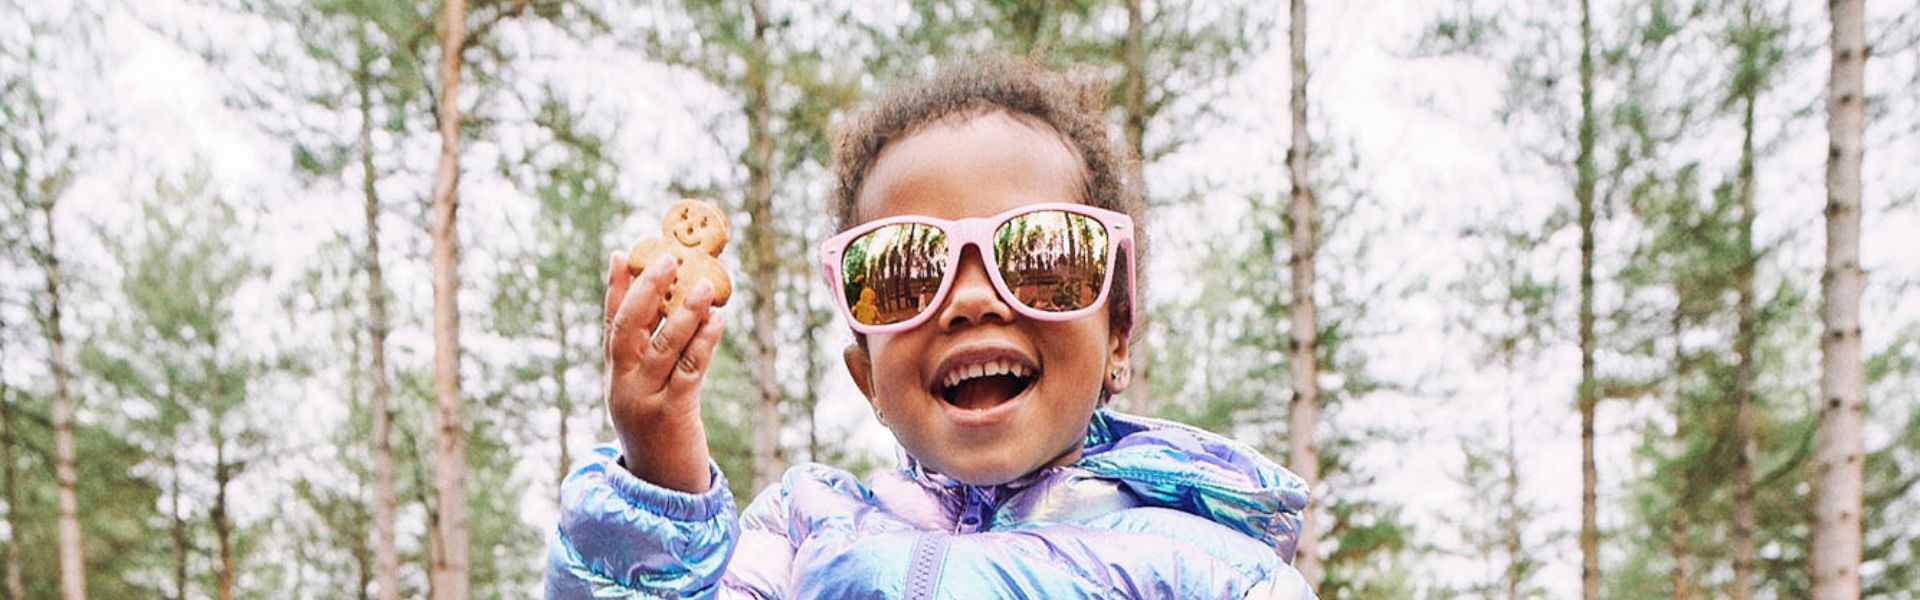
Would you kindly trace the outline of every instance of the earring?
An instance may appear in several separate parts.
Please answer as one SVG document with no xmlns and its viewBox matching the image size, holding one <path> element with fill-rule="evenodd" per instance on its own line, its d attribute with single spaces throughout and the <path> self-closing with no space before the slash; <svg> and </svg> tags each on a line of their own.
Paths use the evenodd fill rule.
<svg viewBox="0 0 1920 600">
<path fill-rule="evenodd" d="M 880 424 L 884 426 L 888 426 L 886 419 L 883 412 L 879 409 L 875 407 L 874 412 L 876 419 Z"/>
</svg>

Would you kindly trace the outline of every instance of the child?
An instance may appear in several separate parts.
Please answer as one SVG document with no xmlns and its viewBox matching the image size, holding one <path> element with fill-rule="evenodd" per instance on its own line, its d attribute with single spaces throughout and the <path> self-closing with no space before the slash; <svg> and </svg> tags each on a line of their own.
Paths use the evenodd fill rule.
<svg viewBox="0 0 1920 600">
<path fill-rule="evenodd" d="M 608 302 L 609 409 L 622 445 L 602 447 L 563 484 L 561 522 L 549 546 L 548 597 L 956 598 L 1293 598 L 1313 595 L 1290 563 L 1307 491 L 1303 481 L 1241 444 L 1179 424 L 1109 412 L 1101 406 L 1127 385 L 1142 201 L 1122 176 L 1126 155 L 1105 136 L 1098 91 L 1020 60 L 989 57 L 889 94 L 843 132 L 837 144 L 834 204 L 842 233 L 822 244 L 821 261 L 857 342 L 843 352 L 848 372 L 906 453 L 903 467 L 862 483 L 845 471 L 812 463 L 795 466 L 738 514 L 723 475 L 709 457 L 700 420 L 700 383 L 723 328 L 703 283 L 661 321 L 661 290 L 673 280 L 669 259 L 630 277 L 622 254 L 612 256 Z"/>
</svg>

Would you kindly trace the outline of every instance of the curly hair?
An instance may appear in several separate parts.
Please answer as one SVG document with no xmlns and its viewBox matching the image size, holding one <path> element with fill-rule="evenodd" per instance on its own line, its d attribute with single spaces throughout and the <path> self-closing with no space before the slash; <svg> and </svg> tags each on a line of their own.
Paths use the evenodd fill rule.
<svg viewBox="0 0 1920 600">
<path fill-rule="evenodd" d="M 1145 204 L 1139 183 L 1131 180 L 1132 162 L 1138 160 L 1128 148 L 1111 140 L 1104 119 L 1106 82 L 1088 68 L 1062 73 L 1052 72 L 1030 59 L 1001 55 L 987 55 L 950 62 L 933 78 L 898 85 L 847 122 L 836 134 L 833 159 L 836 182 L 828 207 L 840 232 L 858 225 L 856 201 L 869 172 L 886 146 L 944 120 L 963 120 L 999 111 L 1045 125 L 1059 135 L 1085 166 L 1081 187 L 1084 203 L 1129 215 L 1135 221 L 1134 263 L 1145 255 Z M 1117 284 L 1108 297 L 1114 323 L 1130 330 L 1134 317 L 1127 290 Z M 1141 288 L 1144 274 L 1138 265 L 1126 265 L 1122 256 L 1115 268 L 1134 270 L 1134 285 Z"/>
</svg>

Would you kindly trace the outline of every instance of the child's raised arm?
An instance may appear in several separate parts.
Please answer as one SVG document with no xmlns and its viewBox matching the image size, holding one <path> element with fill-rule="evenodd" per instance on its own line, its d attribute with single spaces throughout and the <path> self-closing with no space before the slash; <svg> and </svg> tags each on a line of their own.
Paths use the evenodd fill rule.
<svg viewBox="0 0 1920 600">
<path fill-rule="evenodd" d="M 604 353 L 608 408 L 625 457 L 625 467 L 641 479 L 666 488 L 689 493 L 702 493 L 712 485 L 707 444 L 701 419 L 700 388 L 725 326 L 720 313 L 710 310 L 715 290 L 704 280 L 662 319 L 661 306 L 676 276 L 677 265 L 671 256 L 661 256 L 637 278 L 630 272 L 626 254 L 615 251 L 610 258 L 605 314 L 608 325 Z"/>
</svg>

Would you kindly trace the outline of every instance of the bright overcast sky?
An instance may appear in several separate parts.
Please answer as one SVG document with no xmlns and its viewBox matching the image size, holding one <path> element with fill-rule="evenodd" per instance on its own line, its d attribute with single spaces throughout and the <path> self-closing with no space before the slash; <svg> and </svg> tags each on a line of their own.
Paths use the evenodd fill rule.
<svg viewBox="0 0 1920 600">
<path fill-rule="evenodd" d="M 1437 519 L 1460 500 L 1449 474 L 1459 469 L 1459 435 L 1499 430 L 1508 390 L 1536 401 L 1519 412 L 1527 496 L 1550 507 L 1543 527 L 1564 533 L 1578 531 L 1578 428 L 1570 400 L 1578 358 L 1563 346 L 1515 381 L 1475 364 L 1464 337 L 1447 331 L 1444 321 L 1459 306 L 1443 292 L 1470 254 L 1458 234 L 1464 225 L 1503 207 L 1571 202 L 1564 186 L 1536 164 L 1513 167 L 1508 135 L 1492 117 L 1501 95 L 1500 66 L 1472 60 L 1409 57 L 1428 7 L 1450 3 L 1430 2 L 1325 2 L 1312 5 L 1314 135 L 1356 161 L 1345 176 L 1372 200 L 1360 215 L 1377 234 L 1367 264 L 1323 266 L 1402 285 L 1426 276 L 1427 290 L 1383 301 L 1373 313 L 1394 328 L 1361 343 L 1380 375 L 1412 387 L 1368 400 L 1341 418 L 1413 433 L 1405 442 L 1380 445 L 1364 457 L 1380 484 L 1364 492 L 1405 505 L 1428 541 L 1445 546 L 1451 538 Z M 227 107 L 227 76 L 138 22 L 162 23 L 243 50 L 287 42 L 270 31 L 175 1 L 117 5 L 105 29 L 116 59 L 104 66 L 105 89 L 86 99 L 118 133 L 103 159 L 84 172 L 60 224 L 73 269 L 97 293 L 114 288 L 114 267 L 94 233 L 128 228 L 130 198 L 150 193 L 154 175 L 179 173 L 201 159 L 229 198 L 268 208 L 253 240 L 235 240 L 281 269 L 243 305 L 245 327 L 266 339 L 301 329 L 282 313 L 277 299 L 336 232 L 360 236 L 358 196 L 338 181 L 307 184 L 292 177 L 285 140 L 258 128 L 262 117 Z M 529 69 L 598 116 L 620 124 L 621 189 L 636 196 L 666 196 L 665 183 L 676 175 L 725 172 L 731 151 L 704 132 L 702 124 L 732 106 L 698 80 L 647 66 L 631 52 L 544 42 L 537 34 L 507 34 L 539 57 Z M 1151 185 L 1180 190 L 1199 181 L 1220 182 L 1205 200 L 1209 215 L 1231 215 L 1240 193 L 1252 190 L 1284 191 L 1288 67 L 1283 16 L 1266 51 L 1225 88 L 1221 119 L 1198 133 L 1194 144 L 1152 168 Z M 1871 282 L 1865 306 L 1869 352 L 1887 343 L 1890 326 L 1920 320 L 1916 294 L 1893 289 L 1920 279 L 1920 208 L 1885 211 L 1892 199 L 1916 189 L 1916 172 L 1896 166 L 1920 164 L 1920 139 L 1882 124 L 1875 139 L 1892 141 L 1868 154 L 1868 215 L 1863 255 Z M 1766 128 L 1782 140 L 1762 167 L 1760 186 L 1763 202 L 1759 238 L 1788 238 L 1782 260 L 1799 275 L 1815 273 L 1820 261 L 1824 126 L 1816 106 L 1812 116 Z M 522 196 L 489 168 L 496 155 L 518 151 L 513 131 L 469 146 L 460 225 L 469 245 L 511 230 L 517 203 L 489 201 Z M 1602 412 L 1602 524 L 1621 520 L 1620 482 L 1631 473 L 1626 453 L 1637 438 L 1626 429 L 1652 406 L 1608 405 Z M 1180 290 L 1195 247 L 1182 242 L 1201 226 L 1192 214 L 1163 214 L 1154 231 L 1163 252 L 1152 276 L 1159 290 Z M 891 442 L 837 369 L 821 415 L 850 429 L 875 453 L 890 453 Z M 422 244 L 389 252 L 390 276 L 403 304 L 424 308 L 430 294 Z M 1577 590 L 1577 550 L 1569 536 L 1538 557 L 1550 562 L 1543 578 L 1556 598 Z M 314 422 L 339 422 L 345 412 L 324 386 L 290 391 Z M 396 341 L 397 362 L 423 362 L 432 350 L 423 323 L 412 323 Z M 515 352 L 485 334 L 483 321 L 469 317 L 474 360 L 495 360 Z M 466 282 L 490 286 L 493 249 L 462 250 Z M 384 179 L 381 190 L 397 203 L 425 196 L 427 176 Z M 1825 80 L 1824 56 L 1797 73 L 1793 90 L 1821 89 Z M 1725 156 L 1738 146 L 1722 135 L 1676 151 Z M 1435 558 L 1427 567 L 1444 582 L 1452 568 L 1478 569 L 1475 560 Z M 551 519 L 550 499 L 532 496 L 524 504 L 529 521 Z M 6 359 L 8 377 L 29 377 L 40 366 L 17 354 Z M 554 455 L 545 447 L 528 451 L 529 473 L 546 473 Z M 1892 57 L 1874 73 L 1912 73 L 1912 54 Z M 410 165 L 429 169 L 433 145 L 408 146 Z M 105 318 L 111 306 L 82 298 L 80 320 Z M 643 209 L 622 230 L 636 238 L 654 226 Z M 486 293 L 471 288 L 461 301 L 470 315 L 485 303 Z M 414 209 L 393 209 L 390 230 L 407 227 Z M 289 432 L 289 439 L 320 444 L 316 432 Z M 1870 91 L 1888 92 L 1893 83 L 1869 80 Z M 264 519 L 271 507 L 257 506 L 251 516 Z M 576 447 L 598 442 L 584 432 Z"/>
</svg>

